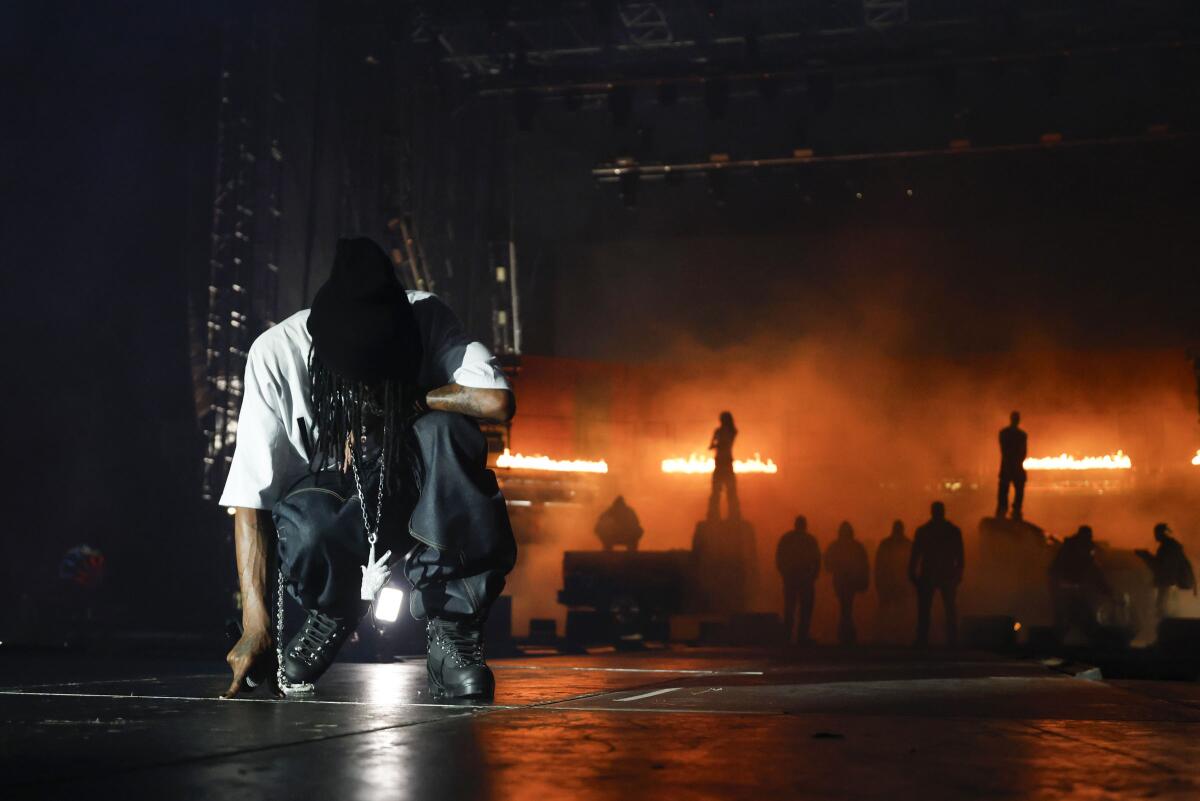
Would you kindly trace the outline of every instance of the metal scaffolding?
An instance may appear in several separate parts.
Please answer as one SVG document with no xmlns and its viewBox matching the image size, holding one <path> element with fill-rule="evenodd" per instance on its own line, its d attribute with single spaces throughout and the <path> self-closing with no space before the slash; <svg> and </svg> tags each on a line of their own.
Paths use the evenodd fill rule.
<svg viewBox="0 0 1200 801">
<path fill-rule="evenodd" d="M 214 501 L 222 492 L 234 450 L 247 354 L 255 337 L 276 322 L 278 266 L 282 229 L 283 152 L 280 140 L 284 99 L 275 87 L 275 49 L 271 35 L 250 25 L 246 27 L 232 25 L 227 29 L 219 83 L 220 98 L 206 316 L 205 383 L 206 410 L 201 421 L 205 447 L 203 459 L 202 498 Z"/>
</svg>

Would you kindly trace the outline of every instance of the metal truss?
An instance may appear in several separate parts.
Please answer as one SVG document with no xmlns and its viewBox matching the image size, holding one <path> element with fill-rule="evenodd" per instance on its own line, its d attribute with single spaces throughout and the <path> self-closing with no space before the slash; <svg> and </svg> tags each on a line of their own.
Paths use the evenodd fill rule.
<svg viewBox="0 0 1200 801">
<path fill-rule="evenodd" d="M 277 311 L 277 282 L 282 213 L 283 152 L 279 136 L 284 98 L 273 87 L 274 64 L 272 47 L 261 46 L 255 36 L 231 25 L 228 29 L 219 84 L 220 102 L 217 136 L 216 176 L 212 214 L 207 305 L 205 317 L 205 363 L 202 428 L 205 444 L 202 474 L 202 498 L 215 501 L 222 491 L 233 455 L 248 351 L 256 335 L 275 322 Z"/>
<path fill-rule="evenodd" d="M 623 3 L 619 8 L 619 15 L 630 43 L 636 46 L 646 46 L 673 42 L 673 36 L 665 14 L 657 3 Z"/>
</svg>

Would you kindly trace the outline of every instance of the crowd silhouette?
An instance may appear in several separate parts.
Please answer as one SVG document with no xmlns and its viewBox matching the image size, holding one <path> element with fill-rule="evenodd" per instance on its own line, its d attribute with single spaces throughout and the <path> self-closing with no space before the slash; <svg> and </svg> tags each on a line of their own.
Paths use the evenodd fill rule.
<svg viewBox="0 0 1200 801">
<path fill-rule="evenodd" d="M 906 618 L 906 609 L 916 598 L 918 623 L 914 644 L 928 646 L 930 612 L 935 594 L 941 596 L 945 612 L 947 644 L 957 644 L 957 588 L 962 579 L 965 562 L 962 535 L 958 527 L 946 519 L 944 503 L 933 502 L 930 520 L 919 527 L 913 540 L 907 538 L 903 521 L 895 520 L 890 534 L 875 548 L 874 577 L 881 631 L 895 632 Z M 831 576 L 839 613 L 837 640 L 840 645 L 854 645 L 858 639 L 854 611 L 855 597 L 868 591 L 872 572 L 866 547 L 856 537 L 850 521 L 841 521 L 836 538 L 827 547 L 822 561 L 818 539 L 809 531 L 806 517 L 797 516 L 794 527 L 780 537 L 776 550 L 776 565 L 784 585 L 784 624 L 789 640 L 802 644 L 808 643 L 815 600 L 815 584 L 822 568 Z"/>
</svg>

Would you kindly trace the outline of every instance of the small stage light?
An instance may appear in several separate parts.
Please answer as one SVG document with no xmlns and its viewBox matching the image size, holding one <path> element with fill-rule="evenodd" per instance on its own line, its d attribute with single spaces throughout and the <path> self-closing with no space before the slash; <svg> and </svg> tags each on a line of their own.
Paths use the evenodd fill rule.
<svg viewBox="0 0 1200 801">
<path fill-rule="evenodd" d="M 232 516 L 236 514 L 236 508 L 231 506 L 226 509 L 228 515 Z"/>
<path fill-rule="evenodd" d="M 396 621 L 401 610 L 403 599 L 403 591 L 392 587 L 384 587 L 376 601 L 374 615 L 376 620 L 389 623 Z"/>
</svg>

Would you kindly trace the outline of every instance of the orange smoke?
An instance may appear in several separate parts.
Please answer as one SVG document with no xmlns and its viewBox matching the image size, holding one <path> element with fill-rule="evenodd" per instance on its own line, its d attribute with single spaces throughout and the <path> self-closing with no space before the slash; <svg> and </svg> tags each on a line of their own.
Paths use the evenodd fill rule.
<svg viewBox="0 0 1200 801">
<path fill-rule="evenodd" d="M 513 454 L 506 447 L 501 455 L 497 456 L 496 467 L 503 468 L 542 471 L 608 474 L 608 466 L 606 460 L 558 460 L 542 455 L 527 456 L 520 454 Z"/>
<path fill-rule="evenodd" d="M 1108 454 L 1101 456 L 1093 456 L 1077 457 L 1063 453 L 1057 456 L 1035 458 L 1031 457 L 1026 459 L 1023 464 L 1026 470 L 1126 470 L 1132 468 L 1131 458 L 1121 450 L 1117 450 L 1114 454 Z"/>
<path fill-rule="evenodd" d="M 675 457 L 662 460 L 661 465 L 661 472 L 671 474 L 712 474 L 715 469 L 715 460 L 712 456 L 706 457 L 692 452 L 687 458 Z M 763 462 L 760 454 L 756 452 L 753 458 L 748 460 L 735 460 L 733 467 L 735 474 L 774 474 L 778 472 L 778 467 L 774 461 L 769 458 Z"/>
</svg>

